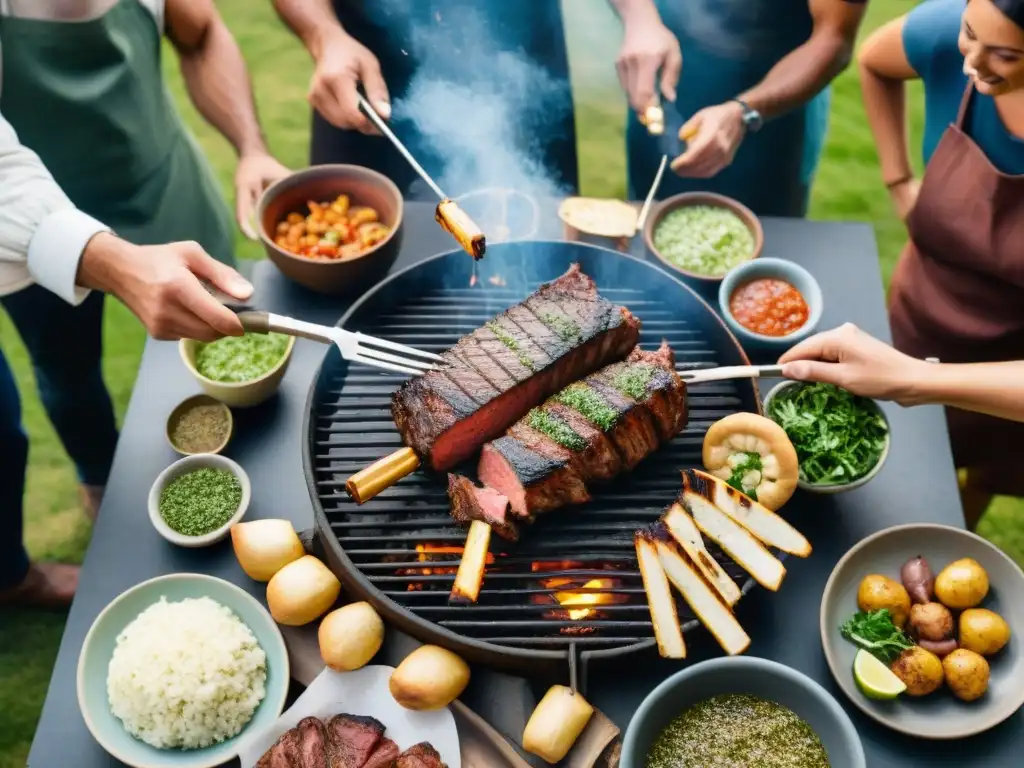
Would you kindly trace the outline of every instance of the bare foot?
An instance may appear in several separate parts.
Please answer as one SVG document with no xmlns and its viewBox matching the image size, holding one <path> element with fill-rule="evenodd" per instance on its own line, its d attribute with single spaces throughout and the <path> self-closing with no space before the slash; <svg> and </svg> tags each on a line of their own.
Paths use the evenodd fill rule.
<svg viewBox="0 0 1024 768">
<path fill-rule="evenodd" d="M 104 496 L 105 486 L 89 485 L 83 483 L 80 487 L 80 498 L 86 515 L 90 521 L 95 522 Z"/>
<path fill-rule="evenodd" d="M 26 577 L 20 585 L 0 592 L 0 605 L 12 605 L 43 608 L 66 608 L 71 605 L 78 583 L 80 568 L 74 565 L 55 563 L 32 563 Z"/>
</svg>

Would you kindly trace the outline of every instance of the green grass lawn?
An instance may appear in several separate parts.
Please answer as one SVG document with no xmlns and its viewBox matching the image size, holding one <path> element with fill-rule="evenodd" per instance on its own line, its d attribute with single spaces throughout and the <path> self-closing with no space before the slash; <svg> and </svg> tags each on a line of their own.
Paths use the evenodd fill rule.
<svg viewBox="0 0 1024 768">
<path fill-rule="evenodd" d="M 624 194 L 623 120 L 625 106 L 612 67 L 619 32 L 605 5 L 598 0 L 564 0 L 569 19 L 583 192 L 590 195 L 619 197 Z M 812 209 L 813 218 L 872 222 L 877 234 L 883 272 L 887 280 L 904 240 L 903 226 L 893 215 L 878 173 L 874 147 L 867 127 L 855 71 L 849 70 L 836 81 L 829 139 L 814 190 Z M 305 98 L 311 66 L 306 53 L 276 20 L 267 1 L 219 0 L 218 4 L 247 58 L 255 83 L 260 113 L 272 149 L 286 165 L 302 167 L 307 155 L 309 113 Z M 33 443 L 27 495 L 27 541 L 34 557 L 80 561 L 89 537 L 89 528 L 78 506 L 74 474 L 38 401 L 26 353 L 6 317 L 0 314 L 0 343 L 13 364 L 24 398 L 24 416 Z M 24 766 L 64 624 L 64 616 L 8 611 L 0 615 L 0 768 Z M 125 413 L 144 342 L 142 327 L 118 302 L 109 301 L 104 325 L 105 373 L 119 414 Z M 167 55 L 165 63 L 169 86 L 211 160 L 228 195 L 235 161 L 230 147 L 202 122 L 187 100 L 173 55 Z M 1024 564 L 1024 504 L 1001 498 L 983 521 L 981 532 Z M 867 30 L 913 7 L 912 0 L 876 0 L 871 6 Z M 915 138 L 920 136 L 922 110 L 917 90 L 911 122 Z M 239 238 L 239 255 L 257 258 L 259 248 Z"/>
</svg>

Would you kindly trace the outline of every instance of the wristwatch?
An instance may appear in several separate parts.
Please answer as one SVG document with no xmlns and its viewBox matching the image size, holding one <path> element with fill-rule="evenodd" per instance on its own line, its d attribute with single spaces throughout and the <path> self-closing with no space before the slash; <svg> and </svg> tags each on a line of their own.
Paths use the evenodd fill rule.
<svg viewBox="0 0 1024 768">
<path fill-rule="evenodd" d="M 742 119 L 747 131 L 751 133 L 756 133 L 763 126 L 763 119 L 760 113 L 751 107 L 745 102 L 738 98 L 731 99 L 742 107 Z"/>
</svg>

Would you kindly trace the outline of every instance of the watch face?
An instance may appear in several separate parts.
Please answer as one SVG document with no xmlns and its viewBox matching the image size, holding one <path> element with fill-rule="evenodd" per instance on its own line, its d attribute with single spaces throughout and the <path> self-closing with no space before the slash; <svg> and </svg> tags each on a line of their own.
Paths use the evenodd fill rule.
<svg viewBox="0 0 1024 768">
<path fill-rule="evenodd" d="M 761 115 L 757 110 L 747 108 L 744 112 L 744 121 L 748 129 L 753 132 L 759 130 L 763 122 Z"/>
</svg>

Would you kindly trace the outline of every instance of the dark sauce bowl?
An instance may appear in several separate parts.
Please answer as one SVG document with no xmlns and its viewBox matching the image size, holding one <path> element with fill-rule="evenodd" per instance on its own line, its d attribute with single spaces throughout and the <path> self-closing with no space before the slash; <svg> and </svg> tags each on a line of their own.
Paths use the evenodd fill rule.
<svg viewBox="0 0 1024 768">
<path fill-rule="evenodd" d="M 643 701 L 631 720 L 622 744 L 620 768 L 647 768 L 647 754 L 665 727 L 686 710 L 712 697 L 727 694 L 749 694 L 787 707 L 808 724 L 820 739 L 827 753 L 830 768 L 867 768 L 865 753 L 854 725 L 837 701 L 817 683 L 802 673 L 776 662 L 756 657 L 738 656 L 707 660 L 688 667 L 665 680 Z"/>
</svg>

